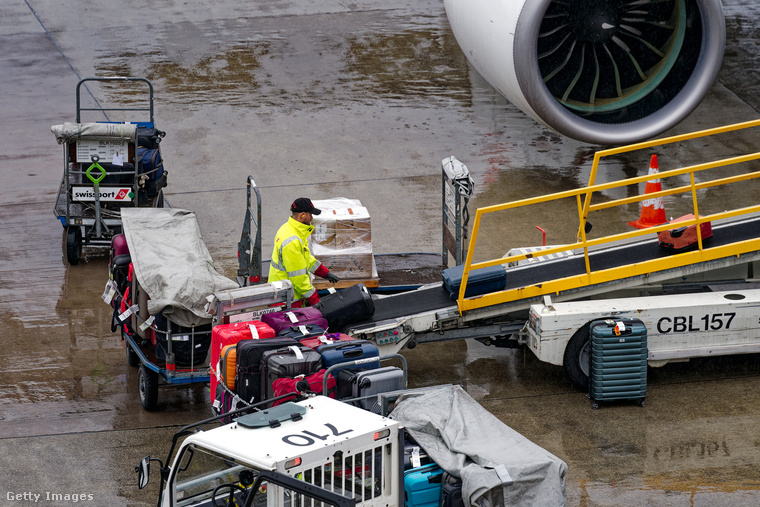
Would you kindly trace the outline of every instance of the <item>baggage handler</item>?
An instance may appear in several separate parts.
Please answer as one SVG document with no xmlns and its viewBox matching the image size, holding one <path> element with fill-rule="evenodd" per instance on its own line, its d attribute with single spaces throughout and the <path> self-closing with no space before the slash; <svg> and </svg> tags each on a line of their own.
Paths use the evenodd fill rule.
<svg viewBox="0 0 760 507">
<path fill-rule="evenodd" d="M 287 222 L 280 227 L 276 235 L 270 264 L 268 282 L 289 279 L 293 285 L 295 301 L 305 299 L 309 306 L 314 306 L 320 301 L 316 290 L 311 283 L 309 274 L 312 273 L 326 279 L 333 284 L 338 282 L 339 278 L 333 274 L 318 260 L 311 253 L 308 246 L 308 238 L 315 228 L 311 224 L 314 215 L 319 215 L 322 211 L 314 207 L 310 199 L 301 197 L 295 200 L 290 206 L 291 216 Z"/>
</svg>

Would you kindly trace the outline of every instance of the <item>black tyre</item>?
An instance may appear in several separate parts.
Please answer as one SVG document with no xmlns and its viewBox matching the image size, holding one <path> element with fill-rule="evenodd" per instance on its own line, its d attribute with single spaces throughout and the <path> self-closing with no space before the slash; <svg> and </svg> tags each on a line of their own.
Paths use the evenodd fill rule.
<svg viewBox="0 0 760 507">
<path fill-rule="evenodd" d="M 140 359 L 138 355 L 131 346 L 129 342 L 126 340 L 126 336 L 123 327 L 121 331 L 122 338 L 125 342 L 126 355 L 127 359 L 127 364 L 132 367 L 136 367 L 141 365 Z"/>
<path fill-rule="evenodd" d="M 565 350 L 563 364 L 565 372 L 570 381 L 578 388 L 587 391 L 589 387 L 590 363 L 590 358 L 591 352 L 589 336 L 589 327 L 587 323 L 575 333 L 569 342 Z"/>
<path fill-rule="evenodd" d="M 152 411 L 156 408 L 158 400 L 158 373 L 148 368 L 144 365 L 141 365 L 138 371 L 138 394 L 139 400 L 143 408 L 148 411 Z"/>
<path fill-rule="evenodd" d="M 71 265 L 78 265 L 81 259 L 82 247 L 82 237 L 81 228 L 77 226 L 67 226 L 64 231 L 65 239 L 65 249 L 67 262 Z"/>
</svg>

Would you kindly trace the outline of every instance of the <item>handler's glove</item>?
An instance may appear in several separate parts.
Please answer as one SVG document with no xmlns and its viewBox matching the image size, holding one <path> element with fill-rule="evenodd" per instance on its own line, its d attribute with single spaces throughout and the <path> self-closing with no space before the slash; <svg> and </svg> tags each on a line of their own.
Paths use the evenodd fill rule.
<svg viewBox="0 0 760 507">
<path fill-rule="evenodd" d="M 315 291 L 310 297 L 306 298 L 306 302 L 308 303 L 308 306 L 314 306 L 319 303 L 320 299 L 318 293 Z"/>
<path fill-rule="evenodd" d="M 325 277 L 330 283 L 334 284 L 340 281 L 339 277 L 328 271 L 328 272 L 325 276 Z"/>
</svg>

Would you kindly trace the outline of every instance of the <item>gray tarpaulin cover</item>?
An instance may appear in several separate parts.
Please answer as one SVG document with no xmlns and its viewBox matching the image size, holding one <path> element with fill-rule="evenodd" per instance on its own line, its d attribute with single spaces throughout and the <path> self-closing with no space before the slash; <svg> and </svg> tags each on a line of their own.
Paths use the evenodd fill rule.
<svg viewBox="0 0 760 507">
<path fill-rule="evenodd" d="M 75 140 L 82 137 L 108 137 L 124 139 L 134 142 L 137 128 L 136 124 L 128 124 L 118 123 L 114 124 L 108 123 L 77 123 L 67 122 L 61 125 L 55 125 L 50 128 L 60 145 L 65 141 Z"/>
<path fill-rule="evenodd" d="M 437 464 L 448 473 L 463 478 L 462 497 L 466 506 L 496 507 L 501 506 L 548 506 L 557 507 L 566 505 L 565 478 L 567 467 L 565 462 L 529 440 L 503 423 L 474 400 L 459 386 L 444 386 L 419 396 L 402 398 L 389 416 L 405 425 L 407 431 Z"/>
<path fill-rule="evenodd" d="M 124 233 L 129 247 L 135 276 L 150 298 L 148 302 L 148 311 L 152 316 L 164 309 L 164 315 L 176 324 L 186 327 L 211 323 L 211 317 L 204 309 L 208 295 L 238 287 L 237 283 L 216 272 L 210 253 L 202 239 L 195 213 L 186 210 L 167 208 L 122 208 L 121 215 Z"/>
</svg>

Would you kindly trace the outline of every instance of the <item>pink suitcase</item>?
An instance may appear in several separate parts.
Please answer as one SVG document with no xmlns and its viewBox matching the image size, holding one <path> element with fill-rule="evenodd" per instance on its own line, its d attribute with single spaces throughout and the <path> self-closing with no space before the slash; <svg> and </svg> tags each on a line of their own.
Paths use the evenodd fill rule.
<svg viewBox="0 0 760 507">
<path fill-rule="evenodd" d="M 306 307 L 304 308 L 292 308 L 288 310 L 267 313 L 261 316 L 262 321 L 272 327 L 277 334 L 284 329 L 295 326 L 312 324 L 328 330 L 328 324 L 319 310 L 313 307 Z"/>
<path fill-rule="evenodd" d="M 217 390 L 216 387 L 218 383 L 217 374 L 220 362 L 220 353 L 224 346 L 234 344 L 244 339 L 259 338 L 273 338 L 276 334 L 270 326 L 260 321 L 254 320 L 227 324 L 222 324 L 215 326 L 212 330 L 210 352 L 210 365 L 212 370 L 210 376 L 210 393 L 212 404 Z"/>
</svg>

